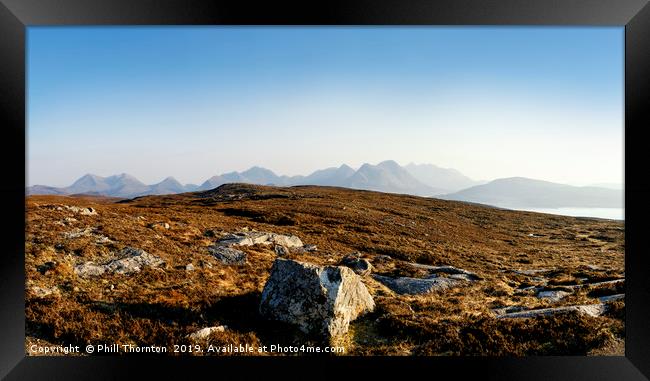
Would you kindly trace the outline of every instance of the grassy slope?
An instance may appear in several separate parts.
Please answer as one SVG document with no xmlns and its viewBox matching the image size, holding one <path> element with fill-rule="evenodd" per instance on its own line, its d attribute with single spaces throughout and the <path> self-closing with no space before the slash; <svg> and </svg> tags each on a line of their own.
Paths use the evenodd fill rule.
<svg viewBox="0 0 650 381">
<path fill-rule="evenodd" d="M 361 251 L 381 274 L 418 276 L 418 270 L 408 266 L 407 262 L 455 266 L 479 273 L 484 281 L 440 294 L 421 296 L 398 296 L 370 278 L 365 280 L 378 305 L 377 311 L 353 322 L 349 336 L 343 340 L 349 354 L 554 354 L 621 353 L 624 334 L 623 302 L 616 302 L 607 317 L 593 318 L 574 315 L 521 320 L 496 320 L 489 308 L 511 305 L 543 307 L 552 305 L 531 295 L 515 295 L 515 288 L 533 282 L 530 276 L 514 274 L 510 270 L 552 268 L 550 284 L 578 283 L 580 278 L 611 279 L 624 276 L 624 232 L 622 222 L 500 210 L 450 201 L 336 188 L 311 186 L 284 188 L 241 185 L 230 185 L 209 192 L 167 196 L 149 196 L 126 202 L 96 197 L 33 196 L 27 197 L 26 272 L 27 277 L 26 314 L 28 342 L 39 339 L 59 344 L 118 343 L 169 345 L 187 342 L 184 336 L 202 327 L 225 324 L 231 329 L 211 337 L 212 344 L 302 344 L 311 340 L 287 326 L 263 320 L 257 313 L 258 299 L 275 256 L 271 247 L 252 247 L 243 249 L 250 255 L 247 265 L 225 266 L 213 259 L 206 249 L 221 232 L 232 232 L 245 228 L 298 235 L 305 244 L 317 244 L 319 251 L 289 257 L 318 264 L 333 264 L 350 251 Z M 111 275 L 94 279 L 79 279 L 72 270 L 75 264 L 108 259 L 123 246 L 139 247 L 166 260 L 165 269 L 147 269 L 133 276 Z M 91 236 L 65 240 L 63 233 L 88 227 L 115 242 L 99 244 Z M 98 216 L 83 216 L 50 205 L 74 205 L 97 208 Z M 595 302 L 586 289 L 570 296 L 557 305 Z M 57 290 L 54 295 L 39 299 L 30 290 L 35 286 Z M 42 275 L 37 266 L 53 260 L 59 265 Z M 169 222 L 169 230 L 149 226 L 155 222 Z M 187 263 L 192 263 L 197 270 L 185 271 Z M 605 270 L 593 270 L 585 266 L 595 265 Z M 605 294 L 621 290 L 603 290 Z"/>
</svg>

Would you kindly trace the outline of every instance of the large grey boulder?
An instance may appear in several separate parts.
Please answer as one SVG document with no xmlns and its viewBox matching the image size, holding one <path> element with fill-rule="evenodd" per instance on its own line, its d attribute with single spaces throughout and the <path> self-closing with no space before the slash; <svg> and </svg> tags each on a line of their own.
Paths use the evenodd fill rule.
<svg viewBox="0 0 650 381">
<path fill-rule="evenodd" d="M 372 277 L 393 291 L 399 294 L 407 294 L 412 295 L 425 294 L 433 292 L 446 290 L 461 285 L 467 281 L 463 279 L 458 279 L 438 277 L 427 278 L 421 279 L 422 278 L 401 277 L 395 278 L 379 275 L 372 275 Z"/>
<path fill-rule="evenodd" d="M 328 338 L 339 336 L 344 334 L 348 331 L 350 322 L 366 312 L 374 310 L 375 306 L 374 300 L 363 283 L 360 277 L 347 267 L 331 266 L 320 266 L 279 258 L 274 263 L 263 291 L 259 310 L 262 315 L 268 318 L 296 325 L 303 332 L 317 335 Z"/>
</svg>

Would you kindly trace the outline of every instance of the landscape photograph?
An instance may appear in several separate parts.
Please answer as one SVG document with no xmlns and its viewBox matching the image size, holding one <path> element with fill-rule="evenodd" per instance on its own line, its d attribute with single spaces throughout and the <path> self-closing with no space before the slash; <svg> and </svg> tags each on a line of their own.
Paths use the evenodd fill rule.
<svg viewBox="0 0 650 381">
<path fill-rule="evenodd" d="M 624 28 L 612 27 L 37 27 L 27 28 L 26 230 L 25 235 L 25 353 L 29 356 L 83 356 L 155 354 L 173 356 L 625 356 L 624 102 Z"/>
</svg>

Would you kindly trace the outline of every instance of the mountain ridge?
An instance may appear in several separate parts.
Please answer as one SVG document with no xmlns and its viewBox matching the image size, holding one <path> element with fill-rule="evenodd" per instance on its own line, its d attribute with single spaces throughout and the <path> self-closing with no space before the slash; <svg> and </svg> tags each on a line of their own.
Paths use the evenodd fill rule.
<svg viewBox="0 0 650 381">
<path fill-rule="evenodd" d="M 558 208 L 567 207 L 590 208 L 623 208 L 623 192 L 619 190 L 589 186 L 575 186 L 522 177 L 510 177 L 506 178 L 496 179 L 485 184 L 474 186 L 454 193 L 438 196 L 442 199 L 477 203 L 506 208 Z"/>
<path fill-rule="evenodd" d="M 92 174 L 86 174 L 67 187 L 60 188 L 43 185 L 36 185 L 26 188 L 27 194 L 64 195 L 83 194 L 130 198 L 148 195 L 161 195 L 210 190 L 227 183 L 244 183 L 260 185 L 290 186 L 305 185 L 333 186 L 391 193 L 405 194 L 484 204 L 505 208 L 528 208 L 532 207 L 547 208 L 572 207 L 622 207 L 622 190 L 590 186 L 580 187 L 521 177 L 500 178 L 487 182 L 475 181 L 454 169 L 441 168 L 431 164 L 408 164 L 403 167 L 391 159 L 374 164 L 365 163 L 356 170 L 346 164 L 317 170 L 306 176 L 281 176 L 266 168 L 255 166 L 241 172 L 234 171 L 210 177 L 200 185 L 182 184 L 170 176 L 155 184 L 146 185 L 133 176 L 125 173 L 104 177 Z"/>
</svg>

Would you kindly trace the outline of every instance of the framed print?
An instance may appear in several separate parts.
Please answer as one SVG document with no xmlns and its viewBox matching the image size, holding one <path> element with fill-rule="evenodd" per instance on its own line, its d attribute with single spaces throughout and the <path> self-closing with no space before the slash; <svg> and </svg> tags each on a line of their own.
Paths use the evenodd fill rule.
<svg viewBox="0 0 650 381">
<path fill-rule="evenodd" d="M 498 1 L 448 1 L 315 3 L 299 5 L 210 1 L 1 1 L 0 63 L 5 219 L 1 233 L 6 246 L 1 281 L 3 336 L 0 372 L 6 379 L 128 377 L 133 368 L 149 368 L 152 377 L 185 376 L 187 371 L 305 375 L 305 371 L 377 373 L 405 370 L 474 379 L 646 379 L 650 375 L 648 262 L 643 241 L 649 187 L 645 170 L 643 128 L 647 125 L 650 9 L 645 1 Z"/>
</svg>

